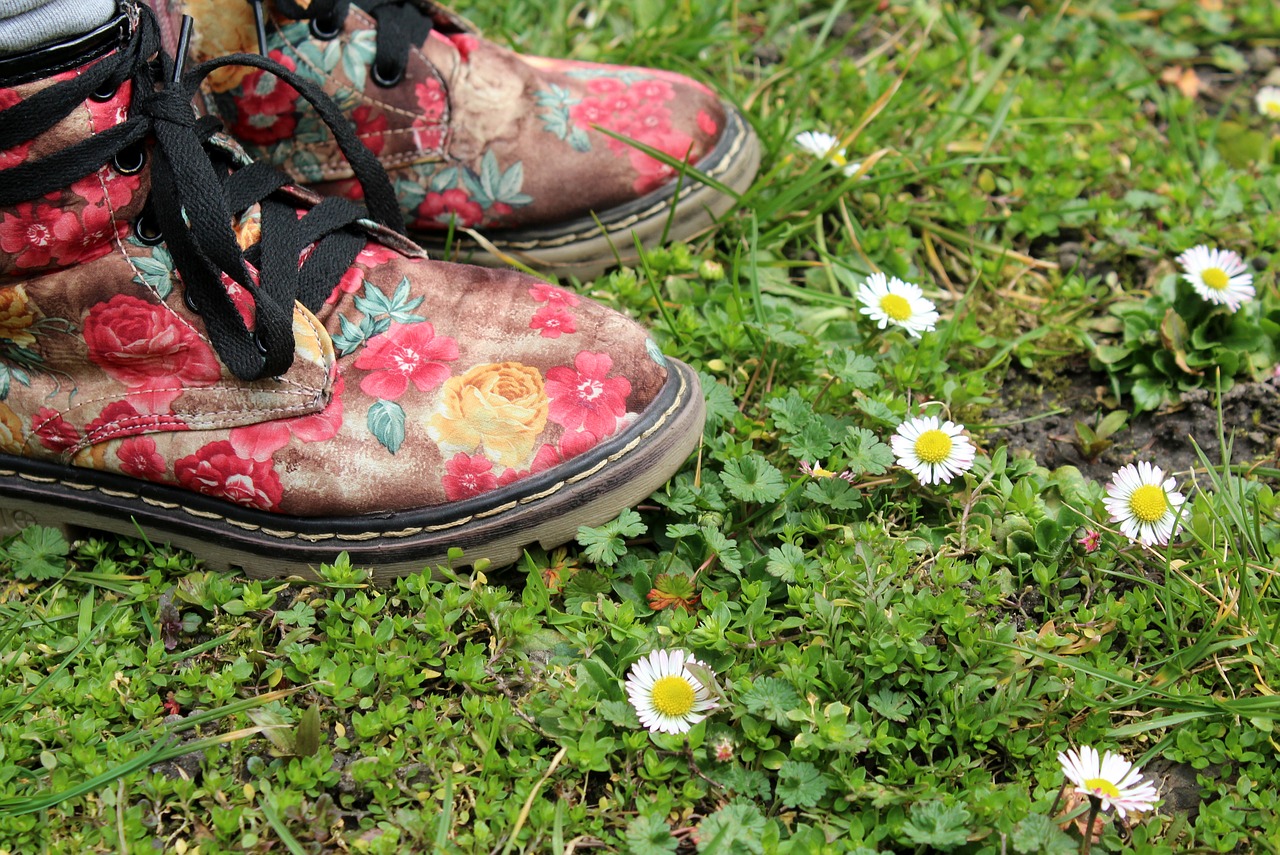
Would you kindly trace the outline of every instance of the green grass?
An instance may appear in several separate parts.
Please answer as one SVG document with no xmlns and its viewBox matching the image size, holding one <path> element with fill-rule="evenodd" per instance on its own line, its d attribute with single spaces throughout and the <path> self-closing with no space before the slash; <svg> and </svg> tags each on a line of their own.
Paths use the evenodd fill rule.
<svg viewBox="0 0 1280 855">
<path fill-rule="evenodd" d="M 1101 414 L 1135 414 L 1167 406 L 1189 387 L 1227 388 L 1271 373 L 1280 321 L 1273 254 L 1280 243 L 1280 126 L 1255 114 L 1251 97 L 1270 71 L 1256 62 L 1280 51 L 1280 12 L 1272 2 L 1033 0 L 1024 4 L 900 2 L 794 6 L 750 0 L 515 1 L 462 11 L 521 51 L 669 67 L 710 81 L 745 109 L 767 149 L 759 181 L 715 237 L 647 254 L 641 267 L 582 284 L 582 290 L 645 321 L 666 350 L 701 371 L 710 411 L 703 448 L 671 483 L 638 509 L 550 554 L 531 552 L 517 568 L 409 577 L 378 591 L 359 567 L 323 567 L 319 584 L 268 584 L 203 572 L 194 557 L 133 539 L 66 541 L 36 528 L 3 548 L 7 581 L 0 583 L 0 850 L 11 852 L 628 852 L 633 853 L 1078 852 L 1083 840 L 1050 815 L 1062 782 L 1055 753 L 1082 743 L 1126 753 L 1161 785 L 1162 806 L 1125 824 L 1108 820 L 1093 852 L 1280 851 L 1280 656 L 1280 464 L 1230 455 L 1233 428 L 1276 437 L 1276 425 L 1228 425 L 1196 440 L 1203 454 L 1176 478 L 1188 498 L 1181 537 L 1166 549 L 1132 546 L 1106 521 L 1102 482 L 1010 452 L 986 427 L 1012 371 L 1046 380 L 1095 367 Z M 641 729 L 620 682 L 638 657 L 661 646 L 690 649 L 716 672 L 726 705 L 683 739 Z M 948 486 L 923 488 L 885 456 L 893 426 L 924 403 L 970 426 L 981 453 L 972 472 Z M 1231 320 L 1205 316 L 1175 281 L 1174 256 L 1202 241 L 1256 258 L 1259 299 Z M 860 320 L 852 294 L 873 269 L 921 283 L 944 317 L 921 342 Z M 793 135 L 808 128 L 835 133 L 868 168 L 855 179 L 796 150 Z M 1192 101 L 1160 78 L 1170 67 L 1193 68 L 1208 88 Z M 801 460 L 854 471 L 853 484 L 800 476 Z M 1165 326 L 1171 308 L 1188 321 L 1185 340 Z M 654 611 L 651 590 L 691 604 Z M 1096 553 L 1077 544 L 1086 529 L 1103 530 Z M 1224 371 L 1180 371 L 1174 356 Z M 1058 405 L 1047 399 L 1026 411 L 1034 419 Z"/>
</svg>

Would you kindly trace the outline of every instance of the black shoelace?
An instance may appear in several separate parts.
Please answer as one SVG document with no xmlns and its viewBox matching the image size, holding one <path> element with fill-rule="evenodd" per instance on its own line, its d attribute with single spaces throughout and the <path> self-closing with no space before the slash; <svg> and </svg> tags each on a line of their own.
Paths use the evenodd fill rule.
<svg viewBox="0 0 1280 855">
<path fill-rule="evenodd" d="M 354 0 L 355 4 L 373 17 L 376 23 L 376 49 L 370 75 L 377 84 L 386 87 L 397 85 L 404 77 L 410 49 L 422 45 L 433 28 L 433 23 L 428 14 L 408 0 Z M 334 38 L 340 33 L 352 0 L 312 0 L 305 8 L 295 0 L 277 0 L 276 8 L 289 18 L 310 20 L 312 33 L 320 38 Z M 259 28 L 260 49 L 265 54 L 265 30 L 262 23 L 261 0 L 251 0 Z"/>
<path fill-rule="evenodd" d="M 180 75 L 159 47 L 158 27 L 149 9 L 142 5 L 137 24 L 121 47 L 75 78 L 52 85 L 0 113 L 0 152 L 45 133 L 95 93 L 109 93 L 130 79 L 134 86 L 129 119 L 49 156 L 6 170 L 0 192 L 0 207 L 31 200 L 65 188 L 108 163 L 139 158 L 147 137 L 152 137 L 151 195 L 147 206 L 183 280 L 187 304 L 202 317 L 217 355 L 239 379 L 253 380 L 284 374 L 294 357 L 293 308 L 296 300 L 314 311 L 322 305 L 368 239 L 352 225 L 366 216 L 403 234 L 402 214 L 385 172 L 332 101 L 313 84 L 262 56 L 239 54 L 207 61 Z M 238 168 L 227 152 L 210 141 L 221 125 L 214 118 L 198 118 L 190 103 L 204 76 L 226 65 L 248 65 L 276 75 L 306 98 L 328 125 L 362 187 L 368 210 L 345 199 L 328 198 L 298 218 L 296 202 L 272 195 L 291 180 L 262 162 Z M 260 241 L 248 250 L 240 249 L 233 226 L 234 219 L 258 203 L 261 211 Z M 224 273 L 250 293 L 255 305 L 253 328 L 246 326 L 220 278 Z M 305 262 L 298 264 L 306 247 L 313 247 Z"/>
</svg>

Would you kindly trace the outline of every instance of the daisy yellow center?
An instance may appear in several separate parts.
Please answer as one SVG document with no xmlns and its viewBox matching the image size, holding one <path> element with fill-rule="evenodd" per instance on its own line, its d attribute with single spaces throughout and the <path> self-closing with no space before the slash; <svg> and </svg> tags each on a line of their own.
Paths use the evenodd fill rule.
<svg viewBox="0 0 1280 855">
<path fill-rule="evenodd" d="M 946 460 L 950 455 L 952 448 L 952 440 L 950 436 L 938 429 L 924 431 L 915 442 L 915 448 L 916 456 L 922 461 L 929 464 L 937 464 Z"/>
<path fill-rule="evenodd" d="M 1120 792 L 1113 782 L 1103 778 L 1092 778 L 1085 781 L 1086 788 L 1091 792 L 1097 795 L 1111 799 L 1116 799 L 1120 797 Z"/>
<path fill-rule="evenodd" d="M 834 472 L 827 470 L 819 465 L 812 466 L 811 476 L 817 478 L 830 478 L 834 476 Z"/>
<path fill-rule="evenodd" d="M 1229 283 L 1229 277 L 1226 272 L 1219 268 L 1207 268 L 1202 272 L 1201 277 L 1205 285 L 1215 290 L 1220 291 L 1226 288 Z"/>
<path fill-rule="evenodd" d="M 887 294 L 880 299 L 880 308 L 892 319 L 900 322 L 909 319 L 912 314 L 910 303 L 906 298 L 896 294 Z"/>
<path fill-rule="evenodd" d="M 830 154 L 831 162 L 840 167 L 847 165 L 847 158 L 842 154 L 838 152 L 834 152 Z"/>
<path fill-rule="evenodd" d="M 1163 517 L 1168 507 L 1167 499 L 1163 489 L 1155 485 L 1143 485 L 1134 490 L 1129 501 L 1130 510 L 1139 521 L 1146 523 L 1154 523 Z"/>
<path fill-rule="evenodd" d="M 656 679 L 651 691 L 651 700 L 654 707 L 658 712 L 666 716 L 677 717 L 688 715 L 693 709 L 695 702 L 695 691 L 689 680 L 683 677 L 672 675 Z"/>
<path fill-rule="evenodd" d="M 1268 98 L 1263 100 L 1260 109 L 1263 114 L 1271 118 L 1280 118 L 1280 98 Z"/>
</svg>

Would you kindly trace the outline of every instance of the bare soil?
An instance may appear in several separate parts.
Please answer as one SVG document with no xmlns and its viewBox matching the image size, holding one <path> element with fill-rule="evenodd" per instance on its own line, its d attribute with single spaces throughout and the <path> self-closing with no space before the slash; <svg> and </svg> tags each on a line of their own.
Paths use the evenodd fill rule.
<svg viewBox="0 0 1280 855">
<path fill-rule="evenodd" d="M 1203 466 L 1194 448 L 1197 443 L 1214 465 L 1221 462 L 1217 395 L 1205 389 L 1186 393 L 1178 406 L 1161 411 L 1139 415 L 1112 437 L 1113 444 L 1092 460 L 1085 458 L 1075 441 L 1077 420 L 1091 427 L 1115 407 L 1104 375 L 1092 373 L 1084 364 L 1049 378 L 1040 378 L 1016 367 L 1006 379 L 1001 392 L 1002 402 L 986 413 L 986 423 L 997 426 L 985 436 L 985 444 L 992 448 L 1006 442 L 1012 454 L 1023 450 L 1049 469 L 1071 464 L 1093 479 L 1106 481 L 1118 467 L 1144 458 L 1158 464 L 1167 472 L 1184 473 Z M 1280 377 L 1263 383 L 1238 383 L 1222 395 L 1221 420 L 1234 464 L 1280 464 Z"/>
</svg>

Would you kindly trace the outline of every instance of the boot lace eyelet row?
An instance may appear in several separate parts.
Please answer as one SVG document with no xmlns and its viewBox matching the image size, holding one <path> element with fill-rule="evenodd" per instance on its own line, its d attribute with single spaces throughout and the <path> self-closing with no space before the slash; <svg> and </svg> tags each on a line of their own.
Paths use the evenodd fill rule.
<svg viewBox="0 0 1280 855">
<path fill-rule="evenodd" d="M 133 229 L 143 243 L 164 242 L 182 282 L 184 298 L 204 322 L 208 336 L 221 361 L 239 378 L 250 381 L 283 375 L 294 358 L 293 311 L 295 302 L 318 311 L 370 238 L 358 224 L 369 218 L 403 235 L 403 215 L 384 169 L 360 141 L 340 110 L 317 86 L 281 65 L 258 55 L 239 54 L 203 62 L 181 74 L 181 55 L 176 65 L 160 51 L 159 28 L 149 7 L 138 6 L 136 22 L 119 48 L 93 63 L 86 63 L 77 75 L 40 89 L 0 112 L 0 151 L 10 150 L 43 135 L 95 94 L 117 89 L 128 79 L 133 85 L 128 118 L 49 155 L 6 169 L 0 187 L 0 208 L 60 192 L 110 162 L 120 174 L 134 174 L 151 164 L 150 196 Z M 217 137 L 222 125 L 212 117 L 197 117 L 191 102 L 205 76 L 228 65 L 243 65 L 269 72 L 295 89 L 328 125 L 363 189 L 367 209 L 346 199 L 328 198 L 298 214 L 306 205 L 278 193 L 291 179 L 262 162 L 244 165 Z M 255 206 L 261 215 L 259 241 L 242 250 L 232 225 L 237 217 Z M 253 301 L 252 321 L 247 324 L 228 292 L 227 280 L 243 288 Z"/>
<path fill-rule="evenodd" d="M 370 77 L 378 87 L 391 88 L 402 82 L 405 76 L 411 50 L 423 44 L 435 25 L 429 14 L 409 0 L 310 0 L 304 4 L 302 0 L 277 0 L 276 7 L 283 15 L 293 19 L 308 20 L 311 36 L 326 41 L 339 37 L 352 2 L 374 19 L 376 26 L 375 56 L 370 69 Z M 262 20 L 261 0 L 249 0 L 255 6 L 255 18 Z M 260 39 L 260 52 L 266 53 L 265 39 Z"/>
</svg>

